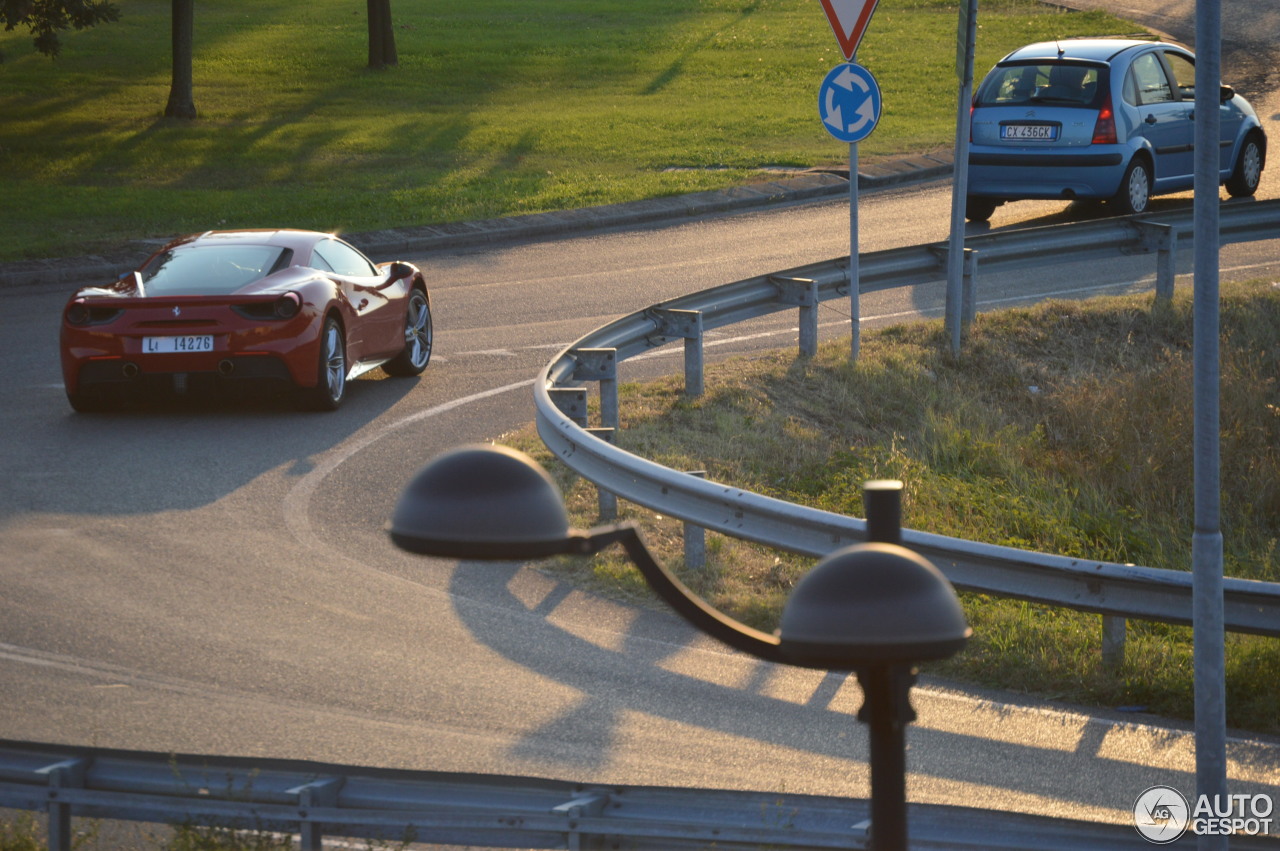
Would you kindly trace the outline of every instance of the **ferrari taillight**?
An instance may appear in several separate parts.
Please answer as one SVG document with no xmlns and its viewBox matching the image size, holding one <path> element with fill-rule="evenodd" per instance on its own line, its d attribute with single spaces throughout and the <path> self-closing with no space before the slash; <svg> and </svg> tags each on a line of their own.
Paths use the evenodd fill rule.
<svg viewBox="0 0 1280 851">
<path fill-rule="evenodd" d="M 299 296 L 291 291 L 283 295 L 275 302 L 274 309 L 275 316 L 280 319 L 288 319 L 297 315 L 301 308 L 301 300 Z"/>
<path fill-rule="evenodd" d="M 90 318 L 90 311 L 87 305 L 81 301 L 77 301 L 70 304 L 67 308 L 65 313 L 66 321 L 72 325 L 85 325 L 89 324 Z"/>
<path fill-rule="evenodd" d="M 81 299 L 77 299 L 69 304 L 64 313 L 65 320 L 68 324 L 76 326 L 85 326 L 110 322 L 117 318 L 122 311 L 113 307 L 92 306 Z"/>
<path fill-rule="evenodd" d="M 1110 95 L 1108 93 L 1099 112 L 1095 126 L 1091 144 L 1117 144 L 1117 134 L 1114 114 Z"/>
<path fill-rule="evenodd" d="M 234 311 L 245 318 L 256 321 L 288 320 L 300 313 L 302 303 L 301 299 L 296 293 L 288 292 L 272 301 L 257 301 L 231 306 Z"/>
</svg>

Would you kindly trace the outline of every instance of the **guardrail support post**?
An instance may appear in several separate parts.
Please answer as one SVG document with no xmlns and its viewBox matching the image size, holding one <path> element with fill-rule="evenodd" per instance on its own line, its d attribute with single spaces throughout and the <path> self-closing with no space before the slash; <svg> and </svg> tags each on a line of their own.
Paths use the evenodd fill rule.
<svg viewBox="0 0 1280 851">
<path fill-rule="evenodd" d="M 300 821 L 300 846 L 303 851 L 321 851 L 323 843 L 323 832 L 320 825 L 311 820 L 308 816 L 312 807 L 331 807 L 336 804 L 338 793 L 346 781 L 342 778 L 326 778 L 286 790 L 286 794 L 298 795 L 298 802 Z"/>
<path fill-rule="evenodd" d="M 1168 304 L 1173 298 L 1176 275 L 1176 264 L 1178 241 L 1177 231 L 1173 225 L 1155 222 L 1136 221 L 1132 223 L 1138 230 L 1141 237 L 1141 250 L 1148 252 L 1155 251 L 1157 255 L 1155 290 L 1157 302 Z"/>
<path fill-rule="evenodd" d="M 587 392 L 585 388 L 562 388 L 554 387 L 548 389 L 549 396 L 558 409 L 567 417 L 583 428 L 587 426 L 588 413 L 587 400 Z"/>
<path fill-rule="evenodd" d="M 606 490 L 597 485 L 599 520 L 604 521 L 615 521 L 618 516 L 618 503 L 616 494 Z M 616 428 L 612 427 L 605 428 L 591 428 L 585 429 L 588 433 L 611 444 L 615 442 Z"/>
<path fill-rule="evenodd" d="M 655 336 L 671 338 L 684 338 L 685 394 L 689 397 L 698 397 L 704 393 L 703 318 L 701 311 L 669 308 L 652 307 L 646 312 L 658 325 Z"/>
<path fill-rule="evenodd" d="M 684 562 L 686 567 L 692 569 L 702 569 L 706 563 L 706 535 L 704 527 L 685 521 L 683 527 Z M 708 476 L 705 470 L 699 471 L 690 471 L 689 475 L 704 479 Z"/>
<path fill-rule="evenodd" d="M 71 811 L 71 804 L 60 799 L 60 790 L 66 788 L 78 788 L 83 786 L 87 767 L 86 759 L 72 758 L 37 769 L 35 773 L 47 776 L 49 783 L 47 812 L 48 816 L 47 834 L 49 851 L 72 851 Z"/>
<path fill-rule="evenodd" d="M 965 248 L 963 252 L 962 271 L 962 328 L 961 337 L 966 337 L 970 326 L 976 318 L 976 282 L 978 267 L 979 252 L 974 249 Z"/>
<path fill-rule="evenodd" d="M 818 337 L 818 281 L 811 279 L 780 276 L 769 276 L 768 281 L 777 288 L 779 303 L 794 305 L 799 308 L 798 326 L 799 340 L 799 354 L 803 357 L 812 357 L 817 353 Z"/>
<path fill-rule="evenodd" d="M 1127 622 L 1124 617 L 1116 615 L 1102 615 L 1102 662 L 1104 670 L 1113 671 L 1118 670 L 1123 664 L 1125 656 L 1125 649 L 1127 626 Z"/>
<path fill-rule="evenodd" d="M 1178 237 L 1177 232 L 1172 226 L 1162 225 L 1165 233 L 1159 245 L 1157 259 L 1156 294 L 1157 300 L 1167 304 L 1172 301 L 1175 287 L 1176 275 L 1176 265 Z"/>
<path fill-rule="evenodd" d="M 601 426 L 612 430 L 619 426 L 619 408 L 617 374 L 617 353 L 615 348 L 581 348 L 573 350 L 571 354 L 577 357 L 577 365 L 573 372 L 573 379 L 584 381 L 596 381 L 599 385 Z"/>
<path fill-rule="evenodd" d="M 568 851 L 580 851 L 584 846 L 584 835 L 579 829 L 580 819 L 600 817 L 611 800 L 609 792 L 600 790 L 589 790 L 577 798 L 552 808 L 550 812 L 555 815 L 562 815 L 568 819 L 567 844 Z"/>
</svg>

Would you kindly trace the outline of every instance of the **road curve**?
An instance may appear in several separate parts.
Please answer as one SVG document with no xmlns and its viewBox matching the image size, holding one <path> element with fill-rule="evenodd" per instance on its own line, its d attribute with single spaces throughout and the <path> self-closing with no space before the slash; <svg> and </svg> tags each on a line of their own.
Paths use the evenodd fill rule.
<svg viewBox="0 0 1280 851">
<path fill-rule="evenodd" d="M 584 780 L 867 795 L 866 734 L 855 718 L 860 696 L 855 680 L 757 663 L 701 638 L 663 610 L 623 606 L 563 585 L 532 568 L 486 567 L 406 556 L 389 545 L 383 528 L 398 490 L 428 458 L 461 443 L 498 438 L 532 420 L 529 382 L 555 349 L 620 313 L 691 290 L 847 253 L 847 209 L 834 202 L 414 257 L 432 274 L 438 357 L 419 382 L 368 377 L 354 383 L 347 407 L 332 415 L 298 414 L 282 404 L 165 405 L 108 416 L 76 416 L 66 407 L 57 373 L 56 332 L 62 288 L 9 289 L 0 348 L 9 367 L 0 377 L 0 481 L 0 737 L 100 746 L 298 758 L 407 768 L 532 774 Z M 1193 787 L 1193 747 L 1187 728 L 1138 713 L 1096 712 L 930 683 L 914 699 L 920 718 L 910 731 L 910 799 L 1125 823 L 1135 796 L 1153 784 Z M 859 210 L 865 250 L 944 239 L 949 199 L 945 184 L 871 192 Z M 990 307 L 1051 293 L 1070 296 L 1151 284 L 1150 261 L 1138 257 L 1102 270 L 1065 266 L 1033 277 L 983 282 L 982 298 Z M 1232 791 L 1280 794 L 1280 742 L 1240 733 L 1230 743 Z M 938 313 L 939 287 L 926 286 L 863 300 L 870 324 Z M 1273 241 L 1224 249 L 1224 277 L 1280 277 L 1280 245 Z M 719 336 L 717 352 L 794 343 L 794 322 L 777 320 Z M 1060 219 L 1059 205 L 1002 207 L 995 225 Z M 627 379 L 673 370 L 676 358 L 655 357 L 636 366 Z M 827 333 L 842 334 L 846 318 L 826 312 Z"/>
</svg>

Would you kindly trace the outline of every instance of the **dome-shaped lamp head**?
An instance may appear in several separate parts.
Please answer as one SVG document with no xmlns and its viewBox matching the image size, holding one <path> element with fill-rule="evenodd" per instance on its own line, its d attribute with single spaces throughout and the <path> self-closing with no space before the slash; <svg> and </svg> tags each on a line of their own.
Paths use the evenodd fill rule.
<svg viewBox="0 0 1280 851">
<path fill-rule="evenodd" d="M 389 535 L 398 547 L 419 554 L 455 558 L 501 560 L 535 558 L 573 551 L 581 537 L 570 530 L 561 492 L 546 471 L 522 453 L 497 445 L 471 445 L 445 452 L 420 470 L 402 492 L 393 514 Z"/>
<path fill-rule="evenodd" d="M 779 632 L 782 650 L 792 664 L 834 670 L 853 670 L 876 664 L 906 664 L 950 657 L 963 647 L 971 633 L 953 588 L 936 567 L 925 558 L 901 546 L 884 543 L 868 543 L 845 547 L 826 557 L 799 582 L 784 607 Z"/>
</svg>

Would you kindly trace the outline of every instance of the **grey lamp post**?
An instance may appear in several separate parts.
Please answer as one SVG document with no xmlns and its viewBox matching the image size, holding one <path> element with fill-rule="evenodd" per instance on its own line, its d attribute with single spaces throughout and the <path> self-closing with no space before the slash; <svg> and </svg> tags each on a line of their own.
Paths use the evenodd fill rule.
<svg viewBox="0 0 1280 851">
<path fill-rule="evenodd" d="M 729 646 L 768 661 L 817 669 L 856 672 L 865 695 L 858 718 L 869 726 L 871 747 L 871 847 L 877 851 L 905 851 L 907 844 L 905 789 L 905 729 L 915 716 L 908 700 L 917 662 L 946 658 L 961 650 L 971 633 L 950 583 L 928 560 L 898 545 L 901 482 L 871 482 L 865 490 L 870 543 L 845 547 L 824 558 L 799 582 L 785 606 L 777 634 L 771 635 L 742 624 L 706 604 L 652 556 L 633 523 L 612 524 L 585 531 L 570 529 L 561 494 L 545 470 L 523 454 L 498 446 L 467 446 L 447 452 L 425 466 L 401 493 L 389 529 L 396 546 L 417 554 L 478 560 L 515 560 L 563 554 L 590 555 L 616 543 L 623 546 L 652 589 L 692 625 Z"/>
</svg>

